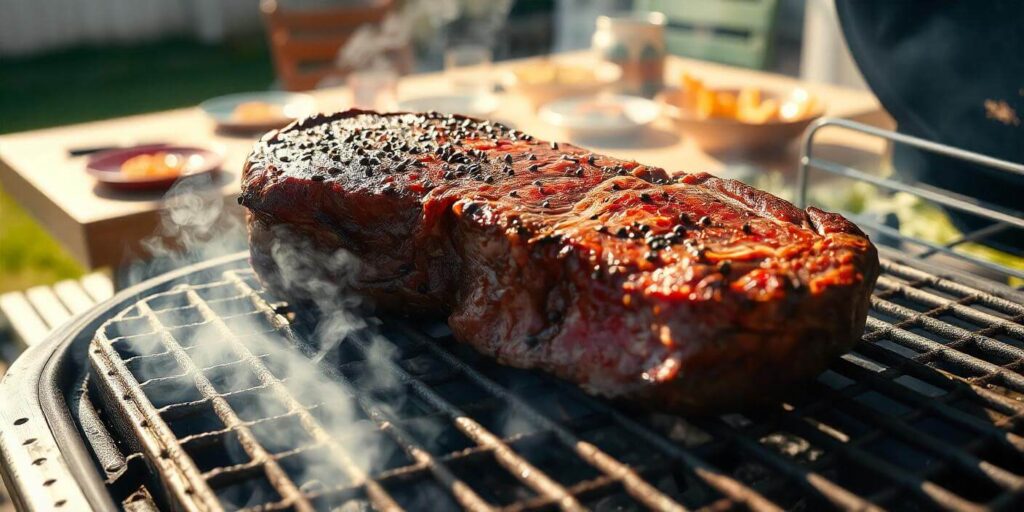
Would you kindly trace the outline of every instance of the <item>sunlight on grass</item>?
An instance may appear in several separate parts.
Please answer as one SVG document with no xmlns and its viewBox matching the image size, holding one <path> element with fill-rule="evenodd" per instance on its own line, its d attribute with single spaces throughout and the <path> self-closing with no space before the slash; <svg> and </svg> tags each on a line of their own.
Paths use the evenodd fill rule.
<svg viewBox="0 0 1024 512">
<path fill-rule="evenodd" d="M 129 46 L 75 48 L 38 56 L 0 59 L 0 134 L 69 124 L 192 105 L 210 97 L 228 93 L 267 89 L 274 78 L 263 32 L 240 36 L 214 46 L 186 40 L 170 40 Z M 0 292 L 22 289 L 80 275 L 84 271 L 17 202 L 17 198 L 6 195 L 0 188 Z"/>
<path fill-rule="evenodd" d="M 82 268 L 8 195 L 0 187 L 0 293 L 13 290 L 17 290 L 40 284 L 48 284 L 64 279 L 76 277 L 82 274 Z"/>
</svg>

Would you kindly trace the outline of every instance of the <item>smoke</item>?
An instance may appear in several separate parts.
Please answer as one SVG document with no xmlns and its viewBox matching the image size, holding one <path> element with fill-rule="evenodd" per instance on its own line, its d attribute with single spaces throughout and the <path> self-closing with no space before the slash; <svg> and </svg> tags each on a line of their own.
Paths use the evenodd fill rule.
<svg viewBox="0 0 1024 512">
<path fill-rule="evenodd" d="M 372 474 L 414 463 L 404 449 L 379 428 L 379 423 L 397 421 L 409 414 L 410 393 L 389 365 L 400 356 L 398 348 L 380 332 L 382 322 L 373 316 L 373 307 L 351 288 L 364 265 L 347 251 L 326 252 L 282 226 L 276 230 L 269 256 L 278 270 L 283 296 L 308 298 L 312 304 L 297 304 L 290 309 L 309 308 L 316 313 L 315 325 L 295 328 L 302 333 L 301 345 L 293 346 L 266 314 L 257 312 L 252 302 L 279 300 L 259 291 L 255 297 L 240 295 L 237 281 L 195 290 L 207 304 L 197 309 L 184 290 L 172 289 L 148 301 L 157 317 L 213 386 L 252 431 L 261 445 L 276 453 L 291 453 L 278 462 L 302 490 L 313 493 L 351 485 L 355 473 Z M 243 250 L 247 245 L 243 220 L 224 202 L 219 188 L 205 176 L 180 180 L 165 197 L 166 208 L 155 233 L 142 243 L 152 261 L 130 265 L 128 277 L 134 283 L 159 272 Z M 165 419 L 188 447 L 200 441 L 189 441 L 187 436 L 226 429 L 195 384 L 195 376 L 186 372 L 165 349 L 158 334 L 141 334 L 149 329 L 133 321 L 131 327 L 109 331 L 109 337 L 132 335 L 116 343 L 128 360 L 131 371 L 156 406 L 165 408 Z M 243 486 L 214 491 L 232 507 L 256 506 L 276 498 Z M 235 434 L 228 432 L 218 444 L 226 465 L 250 460 Z M 251 364 L 250 354 L 280 380 L 287 393 L 280 393 L 260 381 Z M 230 334 L 206 316 L 205 306 L 222 319 Z M 301 425 L 310 418 L 320 431 L 316 436 Z M 376 418 L 365 409 L 376 410 Z"/>
<path fill-rule="evenodd" d="M 425 31 L 431 34 L 440 33 L 447 42 L 463 44 L 470 43 L 489 47 L 493 45 L 495 36 L 500 33 L 512 6 L 512 0 L 411 0 L 400 9 L 389 13 L 379 25 L 365 24 L 358 28 L 337 54 L 336 65 L 346 69 L 378 68 L 386 64 L 385 57 L 388 53 L 402 50 L 411 44 L 418 30 Z"/>
<path fill-rule="evenodd" d="M 241 251 L 247 247 L 240 210 L 229 207 L 225 202 L 217 176 L 210 174 L 184 177 L 177 181 L 163 198 L 164 206 L 155 232 L 140 242 L 141 254 L 129 254 L 121 269 L 116 270 L 122 274 L 119 280 L 127 285 L 132 285 L 182 266 Z"/>
<path fill-rule="evenodd" d="M 292 346 L 263 313 L 253 313 L 252 299 L 229 292 L 203 295 L 209 307 L 224 320 L 230 335 L 190 304 L 184 292 L 171 290 L 151 303 L 164 324 L 177 326 L 170 330 L 220 396 L 227 400 L 264 447 L 281 456 L 277 463 L 303 491 L 317 492 L 351 485 L 355 473 L 371 474 L 412 464 L 410 457 L 380 426 L 381 422 L 401 428 L 402 420 L 437 412 L 424 410 L 392 367 L 402 352 L 383 332 L 371 306 L 352 287 L 364 270 L 362 261 L 342 249 L 330 253 L 285 228 L 276 228 L 268 257 L 277 271 L 282 296 L 265 299 L 302 298 L 310 304 L 292 304 L 293 308 L 316 310 L 316 324 L 300 329 L 304 336 L 300 346 Z M 244 250 L 248 247 L 241 210 L 226 202 L 215 176 L 203 175 L 180 179 L 164 198 L 165 207 L 155 233 L 140 243 L 145 254 L 126 263 L 123 281 L 130 285 L 183 266 Z M 389 51 L 408 45 L 424 18 L 429 27 L 468 27 L 494 37 L 512 3 L 445 0 L 437 2 L 414 1 L 376 26 L 362 26 L 338 55 L 338 64 L 355 68 L 370 65 Z M 131 361 L 132 372 L 154 402 L 168 405 L 168 420 L 193 435 L 225 428 L 211 408 L 194 405 L 202 396 L 191 382 L 196 377 L 175 366 L 171 354 L 159 355 L 158 340 L 153 351 Z M 233 507 L 257 506 L 275 499 L 243 486 L 215 492 Z M 419 422 L 413 439 L 423 446 L 432 443 L 448 422 Z M 249 354 L 279 379 L 288 392 L 282 395 L 256 376 Z M 226 461 L 246 461 L 249 457 L 240 442 L 222 442 Z M 430 495 L 408 497 L 407 508 L 431 508 Z M 512 415 L 503 420 L 508 430 L 525 430 Z"/>
</svg>

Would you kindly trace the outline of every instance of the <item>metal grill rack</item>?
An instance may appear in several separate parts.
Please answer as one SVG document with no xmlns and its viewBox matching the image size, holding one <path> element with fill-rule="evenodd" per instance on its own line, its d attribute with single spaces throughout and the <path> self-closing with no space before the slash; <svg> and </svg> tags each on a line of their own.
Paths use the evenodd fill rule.
<svg viewBox="0 0 1024 512">
<path fill-rule="evenodd" d="M 183 285 L 142 299 L 105 324 L 91 344 L 90 361 L 101 398 L 124 416 L 116 420 L 164 483 L 168 500 L 185 509 L 310 510 L 412 509 L 537 510 L 829 509 L 1019 509 L 1024 501 L 1024 302 L 1006 288 L 981 289 L 885 259 L 863 342 L 812 383 L 774 407 L 751 413 L 702 418 L 630 412 L 548 376 L 499 366 L 453 341 L 444 329 L 385 319 L 375 337 L 356 332 L 328 350 L 316 339 L 317 326 L 274 304 L 260 289 L 251 270 L 230 270 L 204 284 Z M 323 412 L 325 396 L 311 396 L 282 374 L 282 361 L 290 357 L 307 363 L 307 371 L 336 386 L 356 409 L 346 428 L 338 429 Z M 368 463 L 344 438 L 358 431 L 382 450 Z M 210 336 L 229 348 L 210 360 L 195 343 Z M 367 374 L 388 374 L 394 384 L 384 389 Z"/>
<path fill-rule="evenodd" d="M 873 174 L 816 156 L 814 148 L 817 135 L 827 129 L 840 129 L 874 136 L 894 144 L 904 144 L 926 151 L 1004 172 L 1024 177 L 1024 165 L 990 157 L 980 154 L 848 120 L 835 118 L 823 118 L 811 125 L 805 133 L 796 188 L 796 203 L 802 208 L 806 208 L 811 171 L 821 171 L 847 179 L 871 184 L 887 192 L 904 192 L 938 205 L 975 216 L 990 223 L 974 231 L 961 234 L 945 244 L 902 234 L 899 229 L 866 215 L 849 212 L 841 212 L 863 228 L 873 231 L 916 251 L 915 257 L 926 259 L 939 255 L 948 256 L 1002 276 L 1024 279 L 1024 270 L 1010 267 L 955 250 L 956 247 L 968 242 L 983 242 L 988 238 L 1008 230 L 1024 230 L 1024 212 L 988 203 L 947 190 L 918 183 L 914 184 Z"/>
</svg>

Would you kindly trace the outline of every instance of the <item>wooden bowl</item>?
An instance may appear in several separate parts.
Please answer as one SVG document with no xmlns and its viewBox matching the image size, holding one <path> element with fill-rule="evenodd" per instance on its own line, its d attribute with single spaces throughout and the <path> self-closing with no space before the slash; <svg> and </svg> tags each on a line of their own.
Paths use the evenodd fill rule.
<svg viewBox="0 0 1024 512">
<path fill-rule="evenodd" d="M 737 151 L 748 152 L 782 149 L 801 135 L 808 125 L 823 114 L 824 108 L 819 99 L 809 114 L 798 119 L 785 121 L 779 120 L 756 124 L 729 118 L 701 118 L 696 116 L 691 109 L 679 106 L 684 104 L 684 90 L 672 89 L 659 93 L 656 98 L 663 106 L 665 115 L 672 120 L 686 136 L 694 140 L 704 151 L 712 153 Z M 762 91 L 763 98 L 784 99 L 788 94 L 771 91 Z M 738 90 L 718 89 L 722 91 L 738 92 Z"/>
</svg>

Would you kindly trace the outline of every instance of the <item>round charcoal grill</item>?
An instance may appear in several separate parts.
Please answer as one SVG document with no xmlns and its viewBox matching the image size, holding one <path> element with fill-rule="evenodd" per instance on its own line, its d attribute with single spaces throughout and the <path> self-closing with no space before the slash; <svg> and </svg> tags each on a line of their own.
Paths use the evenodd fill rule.
<svg viewBox="0 0 1024 512">
<path fill-rule="evenodd" d="M 902 260 L 886 251 L 863 342 L 818 378 L 771 408 L 712 417 L 686 417 L 632 409 L 588 396 L 575 387 L 544 375 L 500 366 L 453 341 L 444 326 L 388 317 L 368 323 L 347 316 L 340 331 L 337 318 L 292 310 L 262 291 L 243 255 L 215 261 L 128 289 L 20 358 L 4 382 L 0 399 L 0 437 L 4 474 L 18 504 L 26 509 L 237 510 L 477 510 L 890 509 L 1020 510 L 1024 496 L 1024 296 L 1006 288 Z"/>
</svg>

